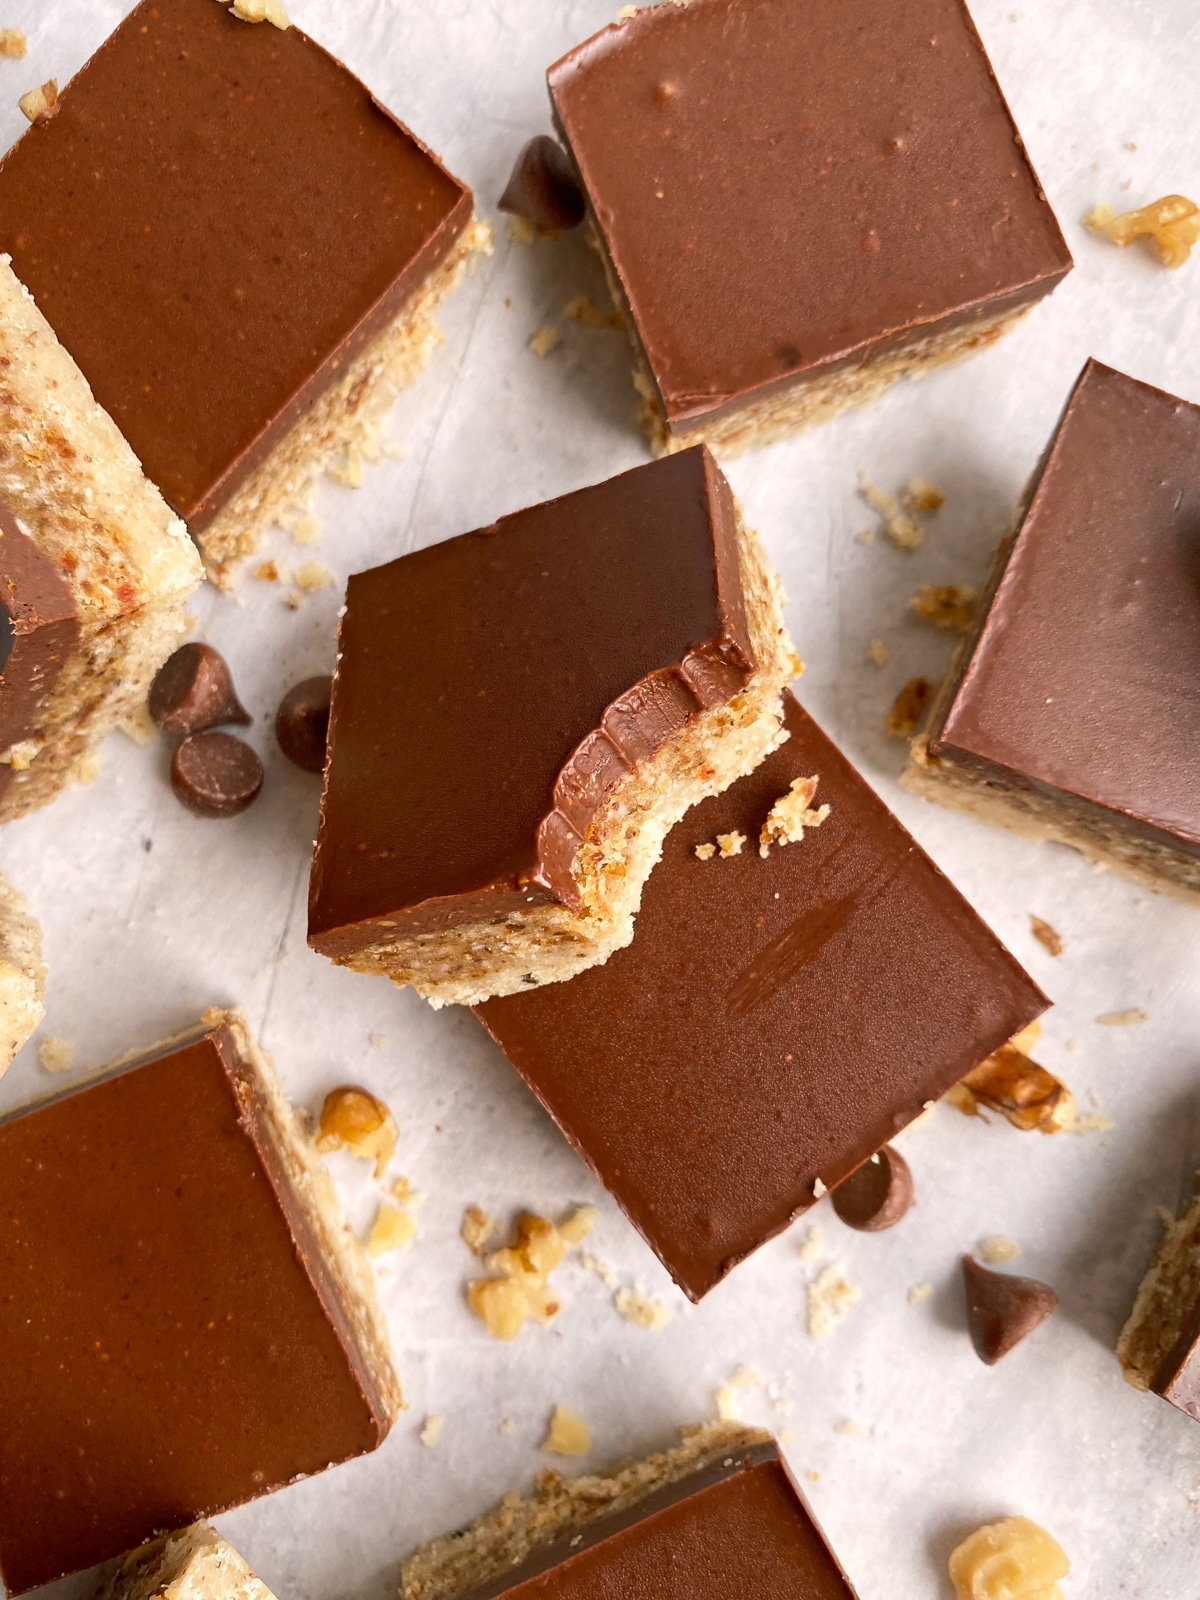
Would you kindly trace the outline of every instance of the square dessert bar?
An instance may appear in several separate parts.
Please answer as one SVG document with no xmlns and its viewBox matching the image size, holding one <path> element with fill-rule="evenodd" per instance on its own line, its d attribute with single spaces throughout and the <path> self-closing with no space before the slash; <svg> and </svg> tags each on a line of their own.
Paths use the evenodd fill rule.
<svg viewBox="0 0 1200 1600">
<path fill-rule="evenodd" d="M 65 89 L 54 120 L 32 126 L 0 164 L 0 246 L 154 482 L 197 537 L 211 570 L 252 549 L 268 522 L 305 503 L 321 470 L 355 471 L 386 409 L 425 364 L 439 339 L 433 312 L 457 282 L 472 251 L 488 248 L 487 228 L 472 222 L 472 194 L 340 64 L 298 29 L 246 24 L 216 0 L 142 0 Z"/>
<path fill-rule="evenodd" d="M 378 1447 L 401 1403 L 368 1262 L 338 1210 L 332 1186 L 238 1013 L 209 1012 L 200 1028 L 145 1057 L 0 1121 L 0 1579 L 12 1596 L 121 1554 L 147 1540 Z"/>
<path fill-rule="evenodd" d="M 866 0 L 670 0 L 611 24 L 549 68 L 548 83 L 557 125 L 578 169 L 613 290 L 633 337 L 644 418 L 657 453 L 704 441 L 721 455 L 753 448 L 878 395 L 891 381 L 983 350 L 1068 273 L 1072 259 L 1025 151 L 963 0 L 909 0 L 899 6 Z"/>
<path fill-rule="evenodd" d="M 339 638 L 321 819 L 310 888 L 309 943 L 337 962 L 413 985 L 434 1003 L 468 1003 L 571 976 L 629 941 L 640 893 L 667 832 L 688 807 L 753 768 L 780 739 L 781 689 L 800 668 L 782 621 L 782 592 L 713 458 L 701 447 L 535 507 L 350 578 Z"/>
<path fill-rule="evenodd" d="M 1118 1341 L 1117 1354 L 1128 1383 L 1139 1389 L 1155 1393 L 1200 1422 L 1200 1201 L 1198 1197 L 1184 1215 L 1166 1228 L 1156 1255 L 1140 1287 L 1132 1311 Z"/>
<path fill-rule="evenodd" d="M 458 1532 L 425 1546 L 404 1565 L 400 1600 L 648 1600 L 692 1600 L 737 1596 L 749 1600 L 855 1600 L 849 1580 L 823 1537 L 769 1434 L 719 1423 L 695 1430 L 681 1448 L 634 1463 L 609 1476 L 587 1475 L 570 1479 L 546 1473 L 537 1491 L 524 1501 L 510 1495 L 501 1507 Z"/>
<path fill-rule="evenodd" d="M 791 1222 L 1047 1006 L 1044 996 L 790 693 L 785 696 L 787 741 L 745 779 L 694 809 L 673 830 L 645 891 L 633 945 L 568 984 L 488 1002 L 476 1014 L 690 1299 L 698 1300 L 741 1260 Z M 792 842 L 757 848 L 766 817 L 797 780 L 815 776 L 827 818 Z M 731 855 L 711 853 L 719 837 Z"/>
<path fill-rule="evenodd" d="M 143 713 L 150 680 L 182 635 L 185 603 L 203 577 L 200 561 L 185 529 L 146 480 L 132 452 L 7 262 L 0 260 L 0 822 L 46 804 L 67 784 L 93 775 L 97 745 L 108 732 Z"/>
<path fill-rule="evenodd" d="M 39 1024 L 44 1014 L 45 969 L 41 957 L 41 931 L 26 902 L 0 873 L 0 1077 Z"/>
<path fill-rule="evenodd" d="M 1080 376 L 1026 502 L 1015 537 L 1002 546 L 980 621 L 952 664 L 904 778 L 907 788 L 1030 838 L 1058 840 L 1152 888 L 1200 901 L 1200 408 L 1092 361 Z"/>
<path fill-rule="evenodd" d="M 270 1590 L 252 1571 L 244 1560 L 210 1525 L 200 1523 L 135 1550 L 121 1560 L 97 1592 L 96 1600 L 275 1600 Z"/>
</svg>

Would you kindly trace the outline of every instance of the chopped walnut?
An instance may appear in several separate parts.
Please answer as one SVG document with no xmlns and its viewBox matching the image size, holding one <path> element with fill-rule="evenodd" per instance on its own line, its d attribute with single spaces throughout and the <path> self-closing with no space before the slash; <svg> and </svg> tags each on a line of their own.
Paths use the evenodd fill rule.
<svg viewBox="0 0 1200 1600">
<path fill-rule="evenodd" d="M 416 1233 L 416 1218 L 387 1199 L 380 1204 L 366 1242 L 368 1253 L 373 1257 L 405 1248 L 412 1243 Z"/>
<path fill-rule="evenodd" d="M 1025 1517 L 1016 1516 L 980 1528 L 955 1549 L 949 1559 L 949 1574 L 955 1587 L 957 1600 L 1063 1600 L 1057 1580 L 1070 1574 L 1070 1562 L 1059 1545 L 1045 1530 Z"/>
<path fill-rule="evenodd" d="M 925 531 L 913 516 L 903 512 L 896 497 L 870 483 L 864 476 L 860 475 L 860 492 L 869 505 L 879 516 L 890 539 L 901 548 L 912 550 L 917 548 L 924 542 Z"/>
<path fill-rule="evenodd" d="M 617 13 L 617 21 L 620 22 L 628 20 L 636 16 L 639 8 L 635 5 L 630 4 L 621 7 Z"/>
<path fill-rule="evenodd" d="M 296 545 L 311 547 L 319 543 L 321 527 L 321 522 L 315 515 L 307 514 L 297 520 L 291 530 L 292 539 Z"/>
<path fill-rule="evenodd" d="M 746 836 L 735 830 L 731 832 L 717 835 L 716 840 L 722 858 L 729 858 L 740 854 L 746 842 Z"/>
<path fill-rule="evenodd" d="M 827 1340 L 861 1298 L 861 1291 L 846 1280 L 840 1263 L 834 1262 L 825 1267 L 813 1282 L 807 1286 L 807 1324 L 810 1337 L 819 1341 Z"/>
<path fill-rule="evenodd" d="M 1089 211 L 1083 218 L 1084 226 L 1095 233 L 1104 232 L 1110 222 L 1115 218 L 1115 208 L 1109 202 L 1100 202 Z"/>
<path fill-rule="evenodd" d="M 916 732 L 933 691 L 931 683 L 925 677 L 918 677 L 906 683 L 896 698 L 885 721 L 885 730 L 888 735 L 898 738 L 909 738 Z"/>
<path fill-rule="evenodd" d="M 1053 1134 L 1071 1125 L 1075 1114 L 1073 1097 L 1063 1083 L 1034 1061 L 1011 1041 L 1002 1046 L 969 1074 L 955 1090 L 951 1102 L 966 1114 L 975 1114 L 979 1102 L 1002 1115 L 1018 1130 Z"/>
<path fill-rule="evenodd" d="M 1170 194 L 1141 208 L 1115 216 L 1110 215 L 1104 224 L 1090 222 L 1088 226 L 1100 227 L 1113 243 L 1123 248 L 1135 240 L 1143 237 L 1152 239 L 1157 247 L 1162 265 L 1169 269 L 1178 269 L 1189 259 L 1192 249 L 1200 239 L 1200 207 L 1182 195 Z M 1089 216 L 1096 218 L 1103 212 L 1098 206 Z"/>
<path fill-rule="evenodd" d="M 909 603 L 917 616 L 937 627 L 952 629 L 964 634 L 971 625 L 979 590 L 969 585 L 946 584 L 942 585 L 923 585 Z"/>
<path fill-rule="evenodd" d="M 286 31 L 290 26 L 290 20 L 281 0 L 234 0 L 231 8 L 232 14 L 244 21 L 254 23 L 269 22 L 279 29 Z"/>
<path fill-rule="evenodd" d="M 584 1419 L 561 1404 L 556 1404 L 546 1435 L 541 1445 L 542 1451 L 567 1456 L 581 1456 L 587 1454 L 592 1446 L 591 1431 Z"/>
<path fill-rule="evenodd" d="M 57 80 L 50 79 L 39 87 L 24 94 L 18 100 L 19 108 L 31 124 L 43 124 L 54 118 L 58 113 L 60 105 Z"/>
<path fill-rule="evenodd" d="M 629 1323 L 649 1331 L 658 1331 L 670 1322 L 674 1314 L 672 1308 L 637 1290 L 624 1287 L 617 1290 L 614 1296 L 614 1304 L 620 1316 Z"/>
<path fill-rule="evenodd" d="M 460 1236 L 474 1255 L 482 1257 L 497 1226 L 496 1221 L 479 1207 L 472 1205 L 465 1210 L 460 1230 Z"/>
<path fill-rule="evenodd" d="M 695 854 L 699 859 L 707 861 L 713 858 L 716 853 L 716 845 L 710 842 L 706 842 L 695 846 Z"/>
<path fill-rule="evenodd" d="M 1106 1026 L 1125 1026 L 1138 1025 L 1150 1020 L 1151 1013 L 1145 1008 L 1138 1006 L 1099 1015 L 1096 1020 L 1098 1024 Z"/>
<path fill-rule="evenodd" d="M 396 1147 L 398 1132 L 396 1122 L 388 1106 L 364 1089 L 354 1086 L 341 1086 L 331 1091 L 326 1097 L 321 1110 L 316 1148 L 323 1153 L 343 1148 L 355 1157 L 375 1161 L 374 1176 L 380 1179 Z"/>
<path fill-rule="evenodd" d="M 830 814 L 831 808 L 827 803 L 816 809 L 809 808 L 820 779 L 815 776 L 794 780 L 788 792 L 774 803 L 760 832 L 759 855 L 767 858 L 772 844 L 784 845 L 803 840 L 805 829 L 820 827 Z"/>
<path fill-rule="evenodd" d="M 990 1265 L 1003 1265 L 1015 1259 L 1021 1253 L 1019 1244 L 1010 1237 L 1000 1235 L 986 1237 L 980 1241 L 976 1254 Z"/>
<path fill-rule="evenodd" d="M 52 1036 L 45 1036 L 40 1042 L 38 1052 L 39 1060 L 43 1069 L 51 1073 L 59 1073 L 71 1070 L 74 1063 L 74 1045 L 68 1039 Z"/>
<path fill-rule="evenodd" d="M 912 477 L 903 495 L 904 504 L 914 511 L 933 514 L 943 506 L 945 499 L 943 492 L 936 486 L 919 477 Z"/>
<path fill-rule="evenodd" d="M 877 666 L 881 667 L 887 664 L 890 658 L 890 652 L 882 640 L 874 637 L 870 642 L 867 653 L 870 660 Z"/>
<path fill-rule="evenodd" d="M 540 359 L 545 359 L 561 342 L 561 335 L 557 329 L 552 326 L 548 325 L 535 332 L 528 341 L 528 345 L 532 352 Z"/>
<path fill-rule="evenodd" d="M 0 29 L 0 57 L 17 59 L 22 58 L 26 55 L 27 47 L 26 37 L 19 27 Z"/>
<path fill-rule="evenodd" d="M 560 1310 L 560 1298 L 547 1287 L 548 1275 L 564 1256 L 569 1243 L 576 1242 L 570 1235 L 583 1236 L 595 1215 L 579 1233 L 578 1217 L 595 1209 L 586 1206 L 567 1220 L 567 1236 L 546 1219 L 527 1212 L 518 1219 L 516 1243 L 493 1252 L 485 1261 L 492 1277 L 469 1282 L 466 1296 L 471 1310 L 484 1322 L 491 1336 L 507 1342 L 515 1338 L 529 1319 L 546 1325 Z"/>
<path fill-rule="evenodd" d="M 301 565 L 295 574 L 296 585 L 305 593 L 316 592 L 334 582 L 332 572 L 320 563 L 315 561 L 310 561 Z"/>
<path fill-rule="evenodd" d="M 418 1434 L 421 1444 L 428 1448 L 435 1448 L 439 1441 L 444 1427 L 444 1417 L 435 1414 L 427 1417 Z"/>
<path fill-rule="evenodd" d="M 1064 947 L 1063 940 L 1053 926 L 1036 915 L 1030 914 L 1031 934 L 1046 950 L 1054 958 L 1062 955 Z"/>
<path fill-rule="evenodd" d="M 715 1403 L 719 1420 L 726 1422 L 740 1421 L 740 1408 L 739 1397 L 735 1389 L 729 1386 L 724 1386 L 717 1389 L 714 1396 Z"/>
</svg>

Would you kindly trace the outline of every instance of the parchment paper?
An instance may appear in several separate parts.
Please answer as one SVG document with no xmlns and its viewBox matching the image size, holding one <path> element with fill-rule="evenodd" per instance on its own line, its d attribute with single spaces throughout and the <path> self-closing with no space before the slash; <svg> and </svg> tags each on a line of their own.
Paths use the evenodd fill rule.
<svg viewBox="0 0 1200 1600">
<path fill-rule="evenodd" d="M 466 1012 L 435 1012 L 384 982 L 338 970 L 305 949 L 305 892 L 319 784 L 282 761 L 269 726 L 283 689 L 329 665 L 345 575 L 643 461 L 623 334 L 564 321 L 561 310 L 579 293 L 605 304 L 599 269 L 579 236 L 520 246 L 500 218 L 494 256 L 444 312 L 445 346 L 389 424 L 406 455 L 369 468 L 362 490 L 322 489 L 320 548 L 299 549 L 281 532 L 267 550 L 285 572 L 318 558 L 337 581 L 288 610 L 289 585 L 242 578 L 233 597 L 206 588 L 193 605 L 199 631 L 229 655 L 269 772 L 263 799 L 238 821 L 202 823 L 179 808 L 166 783 L 167 749 L 113 736 L 98 781 L 2 832 L 0 861 L 42 918 L 51 973 L 44 1034 L 74 1041 L 77 1071 L 169 1034 L 211 1003 L 241 1003 L 296 1100 L 315 1107 L 333 1083 L 357 1079 L 389 1099 L 402 1129 L 394 1166 L 425 1194 L 415 1246 L 381 1265 L 380 1282 L 410 1408 L 380 1452 L 221 1518 L 220 1526 L 282 1600 L 374 1600 L 394 1592 L 402 1557 L 552 1464 L 537 1448 L 555 1401 L 583 1413 L 596 1441 L 581 1469 L 671 1443 L 675 1426 L 714 1414 L 714 1392 L 743 1363 L 767 1381 L 739 1390 L 745 1417 L 791 1433 L 786 1451 L 863 1600 L 947 1600 L 946 1553 L 977 1522 L 1018 1511 L 1045 1523 L 1073 1558 L 1068 1597 L 1196 1600 L 1200 1592 L 1200 1425 L 1123 1383 L 1111 1349 L 1157 1235 L 1156 1206 L 1176 1207 L 1200 1158 L 1200 914 L 1096 872 L 1071 851 L 1024 843 L 906 796 L 896 785 L 903 749 L 881 732 L 892 697 L 918 671 L 937 679 L 953 641 L 906 615 L 920 582 L 979 582 L 1082 362 L 1091 355 L 1197 401 L 1200 261 L 1168 274 L 1138 248 L 1122 253 L 1084 232 L 1079 219 L 1099 199 L 1125 206 L 1200 188 L 1195 0 L 974 0 L 973 12 L 1078 263 L 1067 283 L 997 349 L 794 441 L 732 463 L 728 472 L 790 590 L 789 621 L 806 662 L 801 696 L 1056 1001 L 1037 1053 L 1112 1130 L 1045 1140 L 940 1108 L 905 1140 L 920 1200 L 901 1227 L 878 1238 L 849 1233 L 824 1204 L 809 1217 L 825 1240 L 817 1262 L 799 1258 L 804 1223 L 742 1266 L 698 1308 L 690 1308 Z M 350 64 L 474 189 L 488 216 L 521 141 L 548 126 L 544 67 L 614 15 L 617 0 L 292 0 L 293 17 Z M 667 1328 L 650 1334 L 619 1319 L 603 1281 L 573 1260 L 558 1270 L 566 1306 L 555 1326 L 497 1345 L 465 1308 L 462 1287 L 476 1265 L 457 1235 L 463 1207 L 558 1212 L 587 1199 L 604 1213 L 588 1247 L 617 1273 L 677 1309 Z M 1062 1311 L 998 1369 L 983 1368 L 964 1334 L 957 1257 L 990 1233 L 1020 1241 L 1018 1267 L 1058 1288 Z M 0 63 L 0 139 L 18 135 L 17 95 L 52 75 L 65 82 L 121 17 L 125 0 L 5 0 L 0 21 L 27 30 L 29 57 Z M 947 503 L 916 554 L 854 537 L 877 522 L 856 492 L 860 472 L 892 492 L 918 473 L 944 488 Z M 802 1324 L 806 1281 L 837 1259 L 863 1297 L 827 1344 L 813 1343 Z M 378 1193 L 363 1166 L 339 1156 L 332 1165 L 355 1224 L 366 1228 Z M 52 1087 L 34 1043 L 0 1084 L 0 1107 Z M 1066 943 L 1055 961 L 1030 936 L 1030 912 L 1051 921 Z M 1098 1015 L 1139 1005 L 1151 1013 L 1141 1027 L 1098 1026 Z M 540 361 L 526 341 L 554 321 L 563 344 Z M 417 1438 L 429 1415 L 446 1419 L 436 1448 Z M 892 651 L 883 669 L 865 659 L 873 636 Z M 923 1282 L 934 1292 L 914 1307 L 906 1291 Z"/>
</svg>

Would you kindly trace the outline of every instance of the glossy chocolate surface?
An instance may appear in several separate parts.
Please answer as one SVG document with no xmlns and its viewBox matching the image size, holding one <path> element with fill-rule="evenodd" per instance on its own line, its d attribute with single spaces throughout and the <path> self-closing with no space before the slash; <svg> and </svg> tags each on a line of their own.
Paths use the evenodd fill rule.
<svg viewBox="0 0 1200 1600">
<path fill-rule="evenodd" d="M 432 931 L 554 900 L 570 904 L 576 889 L 569 868 L 583 834 L 612 783 L 702 706 L 725 702 L 743 687 L 755 665 L 742 601 L 734 503 L 728 485 L 706 450 L 698 447 L 502 519 L 490 527 L 427 548 L 350 579 L 333 693 L 325 790 L 310 893 L 310 944 L 327 955 L 345 955 L 388 936 Z"/>
<path fill-rule="evenodd" d="M 897 7 L 866 0 L 697 0 L 683 7 L 667 2 L 604 29 L 553 66 L 547 76 L 556 117 L 578 167 L 672 429 L 678 432 L 790 382 L 883 346 L 934 333 L 1046 294 L 1071 267 L 1070 253 L 1036 180 L 963 0 L 909 0 Z"/>
<path fill-rule="evenodd" d="M 792 1481 L 774 1443 L 742 1449 L 640 1500 L 630 1510 L 587 1522 L 567 1538 L 539 1552 L 503 1578 L 468 1592 L 463 1600 L 650 1600 L 725 1600 L 854 1600 L 853 1590 Z"/>
<path fill-rule="evenodd" d="M 203 528 L 302 413 L 443 258 L 471 215 L 471 195 L 346 69 L 298 30 L 243 23 L 213 0 L 142 0 L 63 92 L 54 122 L 30 128 L 0 164 L 0 247 L 163 495 L 194 530 Z"/>
<path fill-rule="evenodd" d="M 633 944 L 572 981 L 484 1003 L 476 1011 L 517 1069 L 689 1296 L 698 1300 L 736 1264 L 813 1203 L 815 1179 L 832 1189 L 923 1109 L 1047 1006 L 1039 990 L 830 741 L 789 695 L 789 740 L 748 777 L 693 809 L 674 829 L 645 890 Z M 767 812 L 794 778 L 820 774 L 816 800 L 833 808 L 823 825 L 762 858 L 754 847 Z M 695 847 L 736 829 L 751 841 L 738 856 L 700 860 Z"/>
<path fill-rule="evenodd" d="M 388 1429 L 386 1409 L 356 1355 L 345 1316 L 310 1229 L 291 1199 L 250 1071 L 239 1061 L 231 1034 L 222 1026 L 176 1049 L 0 1121 L 0 1577 L 13 1595 L 119 1554 L 154 1535 L 235 1505 L 379 1445 Z"/>
<path fill-rule="evenodd" d="M 59 676 L 64 662 L 78 642 L 80 634 L 74 599 L 66 580 L 37 544 L 22 531 L 11 511 L 0 501 L 0 752 L 5 752 L 29 736 L 36 726 L 38 710 Z M 0 763 L 0 793 L 12 779 L 12 767 Z"/>
<path fill-rule="evenodd" d="M 1080 807 L 1113 826 L 1200 856 L 1200 408 L 1092 361 L 1087 365 L 1070 399 L 1024 519 L 951 701 L 931 737 L 932 753 Z"/>
</svg>

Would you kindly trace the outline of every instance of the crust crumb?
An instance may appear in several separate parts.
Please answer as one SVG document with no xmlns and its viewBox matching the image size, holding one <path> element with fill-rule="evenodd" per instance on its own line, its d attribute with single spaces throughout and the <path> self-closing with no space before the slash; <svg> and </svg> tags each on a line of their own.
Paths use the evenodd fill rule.
<svg viewBox="0 0 1200 1600">
<path fill-rule="evenodd" d="M 1099 1015 L 1096 1020 L 1098 1024 L 1106 1026 L 1125 1026 L 1138 1025 L 1150 1020 L 1151 1014 L 1146 1008 L 1138 1006 Z"/>
<path fill-rule="evenodd" d="M 810 1337 L 818 1341 L 827 1340 L 861 1298 L 861 1290 L 846 1280 L 840 1263 L 834 1262 L 825 1267 L 813 1282 L 807 1286 L 807 1326 Z"/>
<path fill-rule="evenodd" d="M 978 1529 L 954 1550 L 949 1559 L 949 1572 L 958 1600 L 1063 1600 L 1057 1580 L 1070 1574 L 1070 1562 L 1057 1542 L 1042 1528 L 1025 1517 L 1016 1516 Z"/>
<path fill-rule="evenodd" d="M 1062 955 L 1064 947 L 1063 940 L 1053 926 L 1035 914 L 1030 914 L 1031 934 L 1053 958 Z"/>
<path fill-rule="evenodd" d="M 444 1425 L 444 1416 L 434 1414 L 427 1417 L 419 1432 L 418 1436 L 422 1445 L 431 1449 L 436 1447 L 440 1439 Z"/>
<path fill-rule="evenodd" d="M 0 29 L 0 57 L 15 59 L 23 58 L 27 52 L 27 44 L 26 37 L 19 27 Z"/>
<path fill-rule="evenodd" d="M 949 1102 L 966 1115 L 977 1115 L 980 1103 L 1004 1116 L 1018 1130 L 1052 1134 L 1071 1127 L 1075 1120 L 1075 1107 L 1072 1095 L 1062 1082 L 1030 1058 L 1014 1039 L 987 1058 L 947 1095 Z"/>
<path fill-rule="evenodd" d="M 657 1331 L 666 1326 L 673 1318 L 673 1309 L 636 1289 L 619 1288 L 614 1295 L 614 1304 L 619 1314 L 625 1321 L 648 1331 Z"/>
<path fill-rule="evenodd" d="M 584 1419 L 560 1403 L 555 1406 L 546 1435 L 540 1447 L 545 1452 L 575 1457 L 587 1454 L 593 1445 L 590 1430 Z"/>
<path fill-rule="evenodd" d="M 231 11 L 233 15 L 246 22 L 255 23 L 268 22 L 285 32 L 290 26 L 290 19 L 281 0 L 233 0 Z"/>
<path fill-rule="evenodd" d="M 877 666 L 881 667 L 887 664 L 890 658 L 890 652 L 882 640 L 874 637 L 870 642 L 867 654 L 869 659 Z"/>
<path fill-rule="evenodd" d="M 945 495 L 938 487 L 919 477 L 912 477 L 903 495 L 904 504 L 913 511 L 931 514 L 936 512 L 944 505 Z"/>
<path fill-rule="evenodd" d="M 931 1283 L 923 1282 L 911 1286 L 907 1292 L 907 1299 L 910 1305 L 918 1305 L 929 1299 L 933 1292 Z"/>
<path fill-rule="evenodd" d="M 566 1219 L 561 1230 L 544 1217 L 525 1212 L 518 1218 L 516 1242 L 491 1253 L 484 1262 L 491 1277 L 473 1280 L 467 1286 L 468 1306 L 484 1323 L 493 1338 L 506 1342 L 515 1339 L 529 1319 L 546 1326 L 561 1309 L 561 1298 L 547 1287 L 550 1273 L 564 1257 L 568 1248 L 584 1237 L 599 1215 L 595 1207 L 580 1207 Z M 463 1236 L 471 1247 L 464 1217 Z"/>
<path fill-rule="evenodd" d="M 713 858 L 716 853 L 716 845 L 710 842 L 700 844 L 695 847 L 695 853 L 698 858 L 702 860 L 709 860 Z"/>
<path fill-rule="evenodd" d="M 1021 1253 L 1019 1244 L 1012 1238 L 1005 1236 L 990 1236 L 980 1241 L 976 1254 L 989 1265 L 1003 1265 L 1013 1260 Z"/>
<path fill-rule="evenodd" d="M 788 792 L 777 800 L 768 814 L 760 833 L 759 855 L 766 858 L 772 844 L 784 845 L 803 840 L 806 828 L 818 828 L 830 816 L 831 808 L 827 803 L 816 809 L 809 807 L 820 780 L 815 776 L 794 780 Z"/>
<path fill-rule="evenodd" d="M 746 842 L 746 836 L 735 830 L 734 831 L 716 836 L 716 842 L 722 859 L 740 855 Z"/>
<path fill-rule="evenodd" d="M 942 585 L 922 585 L 910 602 L 911 607 L 918 617 L 940 628 L 953 629 L 964 634 L 971 625 L 979 590 L 969 585 L 946 584 Z"/>
<path fill-rule="evenodd" d="M 926 532 L 915 517 L 901 510 L 901 506 L 896 497 L 869 482 L 864 475 L 860 475 L 860 494 L 882 520 L 885 531 L 894 544 L 903 549 L 914 550 L 923 544 Z"/>
<path fill-rule="evenodd" d="M 333 573 L 319 562 L 310 561 L 305 563 L 296 571 L 294 580 L 298 588 L 305 593 L 314 593 L 333 583 Z"/>
<path fill-rule="evenodd" d="M 60 105 L 57 80 L 50 79 L 40 86 L 19 97 L 18 106 L 31 124 L 43 124 L 53 119 L 58 113 Z"/>
<path fill-rule="evenodd" d="M 547 325 L 533 334 L 528 342 L 528 347 L 540 359 L 545 359 L 561 342 L 561 335 L 557 329 L 551 325 Z"/>
<path fill-rule="evenodd" d="M 54 1036 L 46 1036 L 40 1042 L 38 1051 L 39 1061 L 44 1070 L 55 1074 L 69 1071 L 73 1067 L 75 1050 L 72 1042 L 63 1038 Z"/>
<path fill-rule="evenodd" d="M 931 683 L 925 677 L 918 677 L 906 683 L 897 696 L 885 720 L 885 731 L 890 736 L 903 739 L 911 737 L 917 730 L 933 691 Z"/>
<path fill-rule="evenodd" d="M 623 330 L 624 324 L 621 315 L 615 310 L 604 310 L 593 303 L 585 294 L 577 297 L 568 303 L 564 310 L 564 316 L 591 328 Z"/>
<path fill-rule="evenodd" d="M 472 1253 L 478 1257 L 483 1257 L 490 1240 L 498 1226 L 495 1220 L 478 1206 L 472 1205 L 465 1210 L 460 1230 L 460 1236 Z"/>
</svg>

